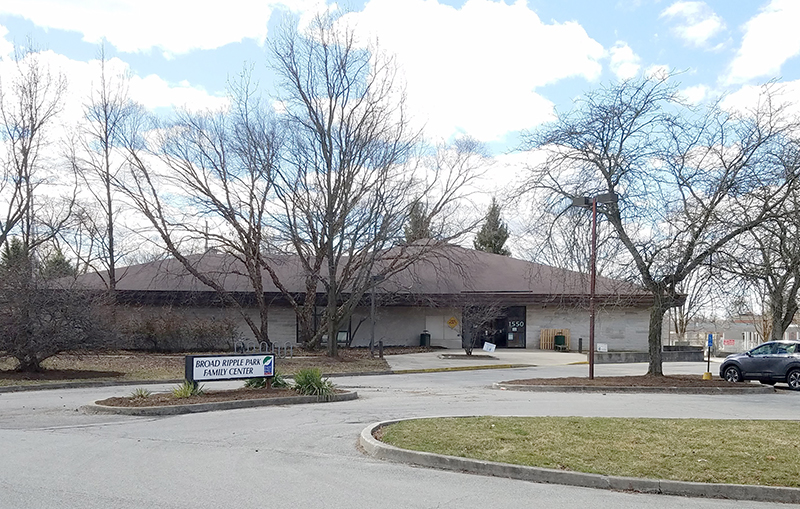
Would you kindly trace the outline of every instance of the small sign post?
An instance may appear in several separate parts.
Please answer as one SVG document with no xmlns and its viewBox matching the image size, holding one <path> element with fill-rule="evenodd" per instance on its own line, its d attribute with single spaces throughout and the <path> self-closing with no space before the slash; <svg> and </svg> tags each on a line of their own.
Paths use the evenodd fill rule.
<svg viewBox="0 0 800 509">
<path fill-rule="evenodd" d="M 707 357 L 707 371 L 703 375 L 703 380 L 711 380 L 712 376 L 710 370 L 710 362 L 711 350 L 713 346 L 713 334 L 709 332 L 707 339 L 708 339 L 707 344 L 707 348 L 708 352 Z"/>
</svg>

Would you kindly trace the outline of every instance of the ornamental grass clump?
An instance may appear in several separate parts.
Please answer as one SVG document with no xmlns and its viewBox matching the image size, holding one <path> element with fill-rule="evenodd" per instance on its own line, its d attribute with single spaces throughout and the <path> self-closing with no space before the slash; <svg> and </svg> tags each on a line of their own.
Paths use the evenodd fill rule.
<svg viewBox="0 0 800 509">
<path fill-rule="evenodd" d="M 277 370 L 276 369 L 272 378 L 271 376 L 271 382 L 270 386 L 277 389 L 282 388 L 292 388 L 292 384 L 286 379 L 282 373 Z M 255 389 L 262 389 L 267 388 L 267 382 L 268 378 L 264 377 L 260 377 L 256 378 L 250 378 L 244 381 L 244 388 Z"/>
<path fill-rule="evenodd" d="M 149 397 L 152 393 L 148 389 L 144 388 L 135 388 L 131 393 L 130 397 L 133 399 L 145 399 Z"/>
<path fill-rule="evenodd" d="M 257 378 L 249 378 L 245 380 L 244 384 L 244 388 L 251 389 L 262 389 L 266 388 L 266 384 L 267 378 L 263 377 L 259 377 Z"/>
<path fill-rule="evenodd" d="M 175 398 L 189 398 L 189 397 L 202 395 L 204 393 L 203 386 L 189 381 L 185 381 L 180 385 L 173 389 L 172 393 Z"/>
<path fill-rule="evenodd" d="M 304 395 L 323 396 L 329 396 L 334 394 L 335 388 L 334 384 L 328 379 L 323 379 L 320 370 L 316 368 L 299 369 L 294 377 L 294 390 L 300 394 Z"/>
<path fill-rule="evenodd" d="M 292 388 L 292 383 L 284 377 L 283 373 L 282 373 L 275 369 L 274 375 L 271 381 L 271 386 L 274 388 Z"/>
</svg>

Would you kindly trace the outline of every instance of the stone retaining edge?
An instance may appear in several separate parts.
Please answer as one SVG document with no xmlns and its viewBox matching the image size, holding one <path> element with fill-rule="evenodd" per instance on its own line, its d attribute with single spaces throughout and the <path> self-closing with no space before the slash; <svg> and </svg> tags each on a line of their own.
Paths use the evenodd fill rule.
<svg viewBox="0 0 800 509">
<path fill-rule="evenodd" d="M 110 414 L 136 416 L 166 416 L 213 411 L 239 409 L 266 406 L 348 401 L 358 399 L 358 392 L 347 392 L 326 397 L 310 396 L 294 396 L 275 398 L 269 398 L 202 403 L 182 405 L 159 406 L 147 407 L 117 407 L 94 404 L 82 405 L 79 410 L 87 414 Z"/>
<path fill-rule="evenodd" d="M 763 386 L 752 384 L 751 388 L 746 386 L 718 387 L 638 387 L 590 386 L 542 385 L 528 385 L 496 382 L 492 384 L 492 389 L 502 389 L 519 391 L 542 392 L 589 392 L 612 393 L 651 393 L 674 394 L 757 394 L 776 393 L 774 386 Z"/>
<path fill-rule="evenodd" d="M 522 480 L 539 483 L 556 484 L 602 489 L 680 496 L 789 503 L 800 504 L 800 489 L 796 488 L 727 484 L 718 484 L 611 476 L 516 465 L 421 452 L 402 449 L 382 442 L 374 438 L 373 433 L 382 427 L 409 419 L 399 419 L 374 423 L 366 427 L 360 434 L 359 443 L 370 456 L 380 459 L 405 463 L 426 467 Z"/>
</svg>

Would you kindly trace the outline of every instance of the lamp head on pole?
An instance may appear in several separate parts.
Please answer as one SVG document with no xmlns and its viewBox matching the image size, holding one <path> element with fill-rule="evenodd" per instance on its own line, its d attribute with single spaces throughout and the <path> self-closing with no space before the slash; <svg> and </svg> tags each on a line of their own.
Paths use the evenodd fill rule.
<svg viewBox="0 0 800 509">
<path fill-rule="evenodd" d="M 601 194 L 596 196 L 595 199 L 597 203 L 616 203 L 618 200 L 618 194 L 611 192 L 609 193 Z"/>
<path fill-rule="evenodd" d="M 587 208 L 591 207 L 592 200 L 588 197 L 582 196 L 580 197 L 574 197 L 572 201 L 572 206 L 576 207 Z"/>
<path fill-rule="evenodd" d="M 572 206 L 575 207 L 586 208 L 591 209 L 593 202 L 600 204 L 614 203 L 618 202 L 619 196 L 615 193 L 611 192 L 593 196 L 595 197 L 580 196 L 572 198 Z"/>
</svg>

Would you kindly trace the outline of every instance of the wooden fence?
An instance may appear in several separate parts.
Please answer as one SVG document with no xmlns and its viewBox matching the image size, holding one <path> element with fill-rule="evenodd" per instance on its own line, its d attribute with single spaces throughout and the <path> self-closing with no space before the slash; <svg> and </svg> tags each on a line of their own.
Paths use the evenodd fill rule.
<svg viewBox="0 0 800 509">
<path fill-rule="evenodd" d="M 555 350 L 555 335 L 563 335 L 565 338 L 565 344 L 567 348 L 567 351 L 571 350 L 570 335 L 570 329 L 542 329 L 540 333 L 540 343 L 539 348 L 542 350 Z"/>
</svg>

